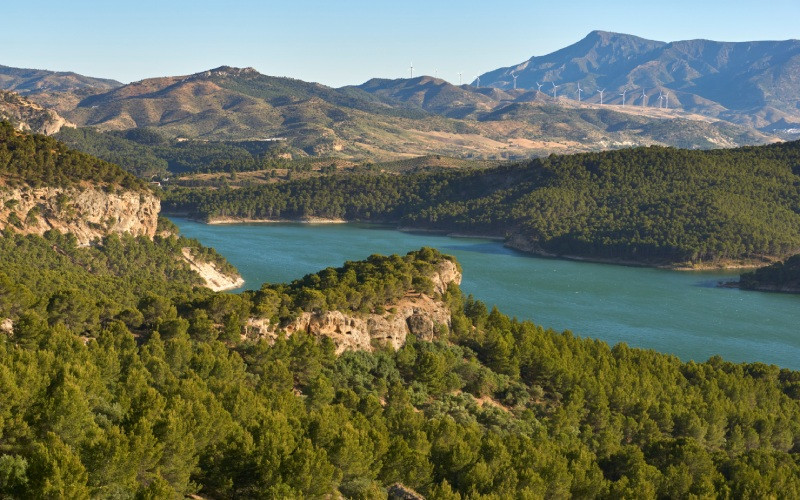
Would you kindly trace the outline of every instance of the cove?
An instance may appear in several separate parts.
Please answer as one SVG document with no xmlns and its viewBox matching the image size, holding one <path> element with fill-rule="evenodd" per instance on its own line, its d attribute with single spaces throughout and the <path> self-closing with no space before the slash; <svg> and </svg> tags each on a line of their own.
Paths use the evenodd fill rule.
<svg viewBox="0 0 800 500">
<path fill-rule="evenodd" d="M 530 256 L 504 247 L 501 242 L 475 238 L 456 238 L 434 234 L 401 232 L 393 229 L 359 224 L 254 224 L 208 225 L 181 218 L 171 218 L 184 235 L 214 248 L 237 267 L 246 281 L 244 289 L 258 289 L 263 282 L 288 282 L 324 268 L 341 266 L 346 260 L 361 260 L 372 254 L 402 254 L 427 245 L 457 258 L 464 270 L 462 290 L 509 315 L 560 331 L 567 329 L 580 336 L 602 339 L 612 345 L 621 342 L 676 355 L 683 360 L 704 361 L 717 354 L 730 361 L 762 362 L 800 370 L 800 330 L 796 317 L 800 307 L 800 295 L 749 292 L 715 287 L 719 281 L 736 280 L 738 272 L 686 272 L 562 260 Z"/>
</svg>

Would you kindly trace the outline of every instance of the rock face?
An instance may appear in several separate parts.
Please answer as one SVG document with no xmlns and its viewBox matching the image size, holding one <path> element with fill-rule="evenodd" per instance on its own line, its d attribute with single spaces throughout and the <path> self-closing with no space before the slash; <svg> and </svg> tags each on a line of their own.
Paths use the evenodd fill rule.
<svg viewBox="0 0 800 500">
<path fill-rule="evenodd" d="M 63 126 L 74 127 L 76 126 L 69 122 L 53 110 L 47 109 L 12 92 L 0 90 L 0 119 L 9 121 L 19 130 L 48 135 L 56 134 Z"/>
<path fill-rule="evenodd" d="M 42 234 L 52 228 L 63 233 L 74 233 L 80 245 L 88 245 L 92 240 L 99 239 L 111 233 L 127 233 L 137 236 L 143 235 L 151 238 L 156 234 L 158 214 L 160 210 L 160 200 L 150 193 L 127 191 L 109 192 L 96 188 L 57 188 L 53 187 L 4 189 L 0 186 L 0 229 L 9 227 L 24 234 Z"/>
<path fill-rule="evenodd" d="M 301 331 L 329 337 L 335 342 L 337 354 L 347 350 L 359 350 L 372 351 L 376 346 L 390 345 L 396 349 L 403 346 L 409 334 L 423 340 L 433 340 L 440 326 L 450 327 L 451 317 L 449 307 L 435 297 L 445 291 L 450 283 L 461 284 L 461 273 L 454 262 L 443 260 L 438 266 L 436 271 L 430 277 L 434 284 L 434 296 L 410 292 L 398 302 L 385 305 L 385 313 L 361 314 L 347 311 L 305 312 L 288 324 L 280 326 L 271 324 L 268 319 L 250 318 L 245 332 L 248 338 L 266 338 L 274 340 L 282 330 L 288 335 Z"/>
<path fill-rule="evenodd" d="M 241 287 L 245 282 L 243 278 L 239 275 L 228 275 L 218 269 L 214 263 L 203 261 L 199 259 L 192 254 L 191 248 L 185 247 L 181 249 L 183 256 L 193 270 L 198 273 L 205 282 L 205 286 L 215 291 L 222 291 L 234 289 Z"/>
<path fill-rule="evenodd" d="M 389 500 L 425 500 L 425 497 L 424 497 L 412 489 L 400 483 L 396 483 L 389 487 L 387 492 Z"/>
</svg>

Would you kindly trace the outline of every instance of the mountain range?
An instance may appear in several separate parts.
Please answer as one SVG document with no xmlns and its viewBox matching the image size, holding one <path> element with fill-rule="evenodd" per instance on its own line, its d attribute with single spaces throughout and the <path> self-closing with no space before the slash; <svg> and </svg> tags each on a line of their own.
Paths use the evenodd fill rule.
<svg viewBox="0 0 800 500">
<path fill-rule="evenodd" d="M 480 75 L 481 84 L 493 88 L 513 90 L 516 76 L 516 89 L 537 90 L 542 84 L 542 91 L 551 92 L 554 84 L 559 86 L 558 93 L 577 100 L 577 86 L 582 85 L 586 102 L 599 102 L 598 89 L 605 89 L 605 103 L 622 104 L 622 91 L 627 90 L 628 103 L 640 105 L 643 91 L 649 106 L 666 105 L 658 96 L 668 94 L 670 107 L 703 114 L 770 131 L 800 123 L 800 40 L 737 42 L 723 42 L 707 40 L 692 40 L 669 42 L 653 41 L 630 35 L 600 31 L 594 31 L 579 42 L 549 54 L 531 58 L 519 64 L 494 70 Z"/>
<path fill-rule="evenodd" d="M 148 127 L 176 140 L 267 140 L 283 142 L 294 155 L 331 156 L 386 159 L 429 154 L 504 159 L 652 144 L 694 148 L 710 148 L 765 143 L 788 137 L 800 127 L 800 85 L 800 41 L 729 43 L 701 41 L 662 43 L 632 36 L 596 31 L 574 45 L 518 65 L 489 72 L 480 77 L 480 85 L 456 85 L 428 76 L 406 79 L 372 79 L 360 85 L 335 88 L 294 79 L 264 75 L 251 68 L 221 67 L 191 75 L 152 78 L 128 84 L 69 73 L 0 67 L 0 87 L 18 92 L 29 100 L 55 110 L 72 123 L 105 131 Z M 539 91 L 535 82 L 560 82 L 554 98 L 552 85 Z M 606 88 L 602 106 L 595 90 L 602 85 Z M 575 92 L 579 83 L 585 91 L 580 103 Z M 621 102 L 621 90 L 629 90 L 625 107 Z M 642 106 L 641 87 L 645 87 L 646 106 Z M 663 97 L 669 92 L 669 110 Z M 736 85 L 723 84 L 732 78 Z M 511 71 L 517 78 L 515 89 Z"/>
</svg>

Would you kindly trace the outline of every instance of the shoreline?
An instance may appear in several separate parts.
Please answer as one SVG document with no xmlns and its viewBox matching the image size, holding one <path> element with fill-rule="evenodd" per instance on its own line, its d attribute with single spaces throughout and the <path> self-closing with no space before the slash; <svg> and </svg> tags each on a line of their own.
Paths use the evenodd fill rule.
<svg viewBox="0 0 800 500">
<path fill-rule="evenodd" d="M 501 236 L 490 236 L 477 233 L 453 232 L 446 230 L 435 229 L 417 228 L 402 226 L 394 227 L 395 230 L 406 233 L 431 234 L 442 235 L 455 238 L 470 238 L 483 239 L 495 241 L 506 241 L 506 238 Z"/>
<path fill-rule="evenodd" d="M 342 224 L 350 222 L 343 219 L 336 219 L 316 217 L 311 217 L 296 219 L 262 219 L 248 218 L 226 217 L 216 217 L 204 221 L 196 219 L 192 219 L 211 225 L 236 224 L 265 224 L 288 223 L 321 224 Z"/>
<path fill-rule="evenodd" d="M 176 212 L 161 214 L 167 217 L 180 217 L 210 225 L 243 224 L 277 224 L 284 223 L 317 224 L 341 224 L 354 223 L 388 227 L 401 232 L 424 234 L 434 234 L 457 238 L 472 238 L 503 242 L 504 246 L 524 254 L 538 257 L 583 262 L 649 268 L 685 272 L 733 271 L 756 269 L 767 265 L 771 262 L 750 263 L 740 262 L 725 262 L 718 264 L 701 264 L 689 265 L 685 263 L 667 264 L 661 264 L 621 259 L 561 254 L 556 254 L 534 248 L 527 242 L 514 237 L 506 238 L 501 236 L 426 228 L 417 228 L 405 226 L 397 226 L 390 223 L 377 221 L 354 221 L 338 218 L 313 217 L 265 219 L 237 217 L 213 217 L 207 220 L 200 219 L 189 214 Z"/>
<path fill-rule="evenodd" d="M 620 259 L 571 255 L 559 254 L 554 254 L 543 251 L 533 251 L 518 248 L 510 244 L 506 244 L 505 246 L 526 254 L 547 258 L 592 263 L 605 264 L 666 270 L 682 272 L 690 272 L 735 271 L 753 269 L 757 269 L 769 264 L 732 264 L 710 265 L 706 264 L 690 266 L 683 264 L 658 264 Z"/>
<path fill-rule="evenodd" d="M 523 253 L 541 257 L 574 261 L 627 266 L 628 267 L 641 267 L 684 272 L 734 271 L 760 268 L 772 262 L 750 263 L 737 262 L 733 263 L 728 261 L 717 264 L 701 264 L 689 265 L 685 263 L 661 264 L 621 259 L 561 254 L 556 254 L 535 248 L 528 242 L 518 237 L 512 237 L 505 240 L 505 246 Z"/>
</svg>

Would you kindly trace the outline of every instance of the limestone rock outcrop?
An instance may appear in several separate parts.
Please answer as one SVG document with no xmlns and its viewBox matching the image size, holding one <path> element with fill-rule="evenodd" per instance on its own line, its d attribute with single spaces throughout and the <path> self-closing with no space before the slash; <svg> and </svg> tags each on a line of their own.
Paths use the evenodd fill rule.
<svg viewBox="0 0 800 500">
<path fill-rule="evenodd" d="M 205 281 L 205 286 L 215 291 L 223 291 L 235 289 L 243 286 L 245 282 L 243 278 L 238 274 L 230 275 L 220 270 L 214 263 L 201 260 L 192 254 L 191 248 L 185 247 L 181 249 L 183 257 L 194 271 Z"/>
<path fill-rule="evenodd" d="M 54 111 L 43 107 L 25 98 L 14 92 L 0 90 L 0 120 L 8 120 L 19 130 L 26 131 L 48 135 L 52 135 L 60 131 L 63 126 L 75 127 L 75 124 L 71 123 Z"/>
<path fill-rule="evenodd" d="M 287 336 L 299 331 L 304 331 L 314 335 L 326 336 L 332 339 L 338 353 L 348 350 L 361 350 L 370 351 L 379 346 L 389 345 L 396 349 L 405 344 L 408 334 L 423 340 L 433 340 L 441 327 L 451 327 L 451 313 L 449 307 L 437 297 L 446 290 L 450 283 L 461 284 L 461 273 L 454 262 L 447 260 L 440 262 L 435 271 L 430 277 L 434 284 L 434 294 L 430 295 L 411 292 L 397 302 L 385 305 L 385 312 L 365 314 L 338 311 L 304 312 L 288 324 L 276 325 L 263 318 L 249 318 L 245 335 L 249 338 L 265 338 L 274 340 L 282 330 Z"/>
<path fill-rule="evenodd" d="M 127 233 L 137 236 L 143 235 L 151 238 L 156 234 L 158 216 L 160 209 L 160 199 L 148 192 L 120 191 L 109 192 L 95 187 L 77 187 L 63 188 L 53 187 L 31 188 L 0 188 L 0 229 L 8 227 L 24 234 L 42 234 L 51 229 L 75 235 L 80 246 L 113 233 Z"/>
</svg>

